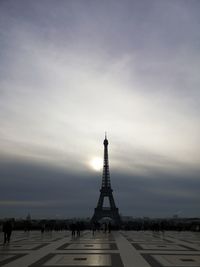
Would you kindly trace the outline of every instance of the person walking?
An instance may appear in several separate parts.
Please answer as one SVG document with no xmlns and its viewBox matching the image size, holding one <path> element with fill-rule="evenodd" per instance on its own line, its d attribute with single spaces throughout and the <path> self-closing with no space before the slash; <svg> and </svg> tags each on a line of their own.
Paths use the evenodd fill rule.
<svg viewBox="0 0 200 267">
<path fill-rule="evenodd" d="M 4 238 L 4 244 L 9 243 L 10 241 L 10 239 L 12 231 L 12 225 L 11 221 L 7 220 L 9 221 L 4 222 L 3 226 Z"/>
<path fill-rule="evenodd" d="M 77 222 L 75 226 L 76 230 L 77 237 L 81 237 L 80 236 L 81 227 L 80 222 Z"/>
<path fill-rule="evenodd" d="M 105 221 L 104 226 L 104 233 L 107 233 L 107 227 L 108 229 L 107 224 Z"/>
<path fill-rule="evenodd" d="M 110 221 L 108 224 L 108 232 L 111 233 L 112 226 Z"/>
<path fill-rule="evenodd" d="M 70 226 L 72 237 L 73 239 L 75 237 L 76 231 L 76 224 L 74 223 L 73 222 Z"/>
</svg>

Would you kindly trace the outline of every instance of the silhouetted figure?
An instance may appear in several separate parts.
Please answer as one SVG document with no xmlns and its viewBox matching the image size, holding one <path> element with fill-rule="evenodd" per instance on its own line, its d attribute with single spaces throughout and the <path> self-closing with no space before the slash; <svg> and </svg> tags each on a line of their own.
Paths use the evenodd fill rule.
<svg viewBox="0 0 200 267">
<path fill-rule="evenodd" d="M 99 223 L 98 222 L 94 221 L 92 224 L 92 230 L 93 236 L 95 233 L 97 229 L 98 231 Z"/>
<path fill-rule="evenodd" d="M 76 229 L 77 237 L 80 237 L 81 226 L 79 221 L 78 223 L 77 221 L 76 225 Z"/>
<path fill-rule="evenodd" d="M 3 225 L 4 239 L 4 244 L 9 243 L 10 241 L 10 239 L 12 231 L 12 225 L 11 221 L 6 221 L 6 223 L 5 221 Z"/>
<path fill-rule="evenodd" d="M 96 230 L 96 223 L 94 221 L 92 224 L 92 232 L 93 236 Z"/>
<path fill-rule="evenodd" d="M 75 223 L 73 223 L 70 225 L 72 237 L 75 237 L 76 230 L 76 226 Z"/>
<path fill-rule="evenodd" d="M 42 224 L 41 229 L 41 233 L 43 234 L 45 230 L 45 224 Z"/>
<path fill-rule="evenodd" d="M 96 228 L 98 232 L 100 231 L 101 225 L 98 221 L 96 224 L 96 227 L 98 228 Z"/>
<path fill-rule="evenodd" d="M 31 218 L 30 214 L 28 214 L 24 223 L 24 230 L 25 232 L 29 232 L 31 229 Z"/>
<path fill-rule="evenodd" d="M 104 226 L 104 233 L 108 232 L 107 231 L 107 223 L 105 221 Z"/>
<path fill-rule="evenodd" d="M 111 222 L 109 222 L 108 225 L 108 232 L 110 233 L 111 232 L 111 228 L 112 228 Z"/>
</svg>

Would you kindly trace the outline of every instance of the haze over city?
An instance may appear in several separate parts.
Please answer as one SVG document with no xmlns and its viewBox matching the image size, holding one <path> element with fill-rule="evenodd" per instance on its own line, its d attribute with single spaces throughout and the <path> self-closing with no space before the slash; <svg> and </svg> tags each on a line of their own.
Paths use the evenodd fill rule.
<svg viewBox="0 0 200 267">
<path fill-rule="evenodd" d="M 199 74 L 200 62 L 199 1 L 173 0 L 164 1 L 156 0 L 128 1 L 110 0 L 93 1 L 89 0 L 65 1 L 54 1 L 9 0 L 0 2 L 0 211 L 0 217 L 24 217 L 29 213 L 36 218 L 47 217 L 65 218 L 76 216 L 91 217 L 98 200 L 101 184 L 104 135 L 107 131 L 111 183 L 116 204 L 121 214 L 133 216 L 168 217 L 175 215 L 186 217 L 200 217 L 200 149 L 199 145 L 200 125 L 200 78 Z"/>
</svg>

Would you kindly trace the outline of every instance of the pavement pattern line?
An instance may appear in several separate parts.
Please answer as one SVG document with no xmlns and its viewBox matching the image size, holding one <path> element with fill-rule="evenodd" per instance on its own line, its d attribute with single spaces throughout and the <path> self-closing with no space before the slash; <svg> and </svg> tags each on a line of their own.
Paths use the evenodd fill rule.
<svg viewBox="0 0 200 267">
<path fill-rule="evenodd" d="M 2 245 L 3 239 L 2 233 L 0 233 L 0 267 L 27 267 L 32 266 L 36 267 L 43 266 L 72 266 L 79 266 L 124 267 L 168 267 L 167 262 L 171 262 L 169 266 L 174 267 L 200 267 L 200 232 L 173 232 L 169 231 L 163 232 L 139 231 L 114 231 L 110 233 L 96 232 L 93 236 L 92 231 L 83 231 L 80 237 L 72 239 L 70 231 L 57 232 L 55 231 L 42 234 L 38 231 L 33 231 L 29 233 L 21 232 L 13 232 L 10 245 Z"/>
</svg>

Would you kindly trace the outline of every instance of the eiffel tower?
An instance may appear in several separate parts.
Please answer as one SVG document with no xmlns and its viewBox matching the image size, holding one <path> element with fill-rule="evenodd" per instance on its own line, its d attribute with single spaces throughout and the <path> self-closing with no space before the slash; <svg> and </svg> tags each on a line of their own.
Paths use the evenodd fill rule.
<svg viewBox="0 0 200 267">
<path fill-rule="evenodd" d="M 99 221 L 103 218 L 108 217 L 112 219 L 116 225 L 120 226 L 121 221 L 118 209 L 115 204 L 115 202 L 113 196 L 110 179 L 109 167 L 108 156 L 108 141 L 105 133 L 105 139 L 103 143 L 104 145 L 104 163 L 103 167 L 102 184 L 100 191 L 100 196 L 98 201 L 97 206 L 95 209 L 94 214 L 91 220 L 91 222 Z M 104 198 L 108 198 L 109 200 L 110 207 L 105 207 L 103 206 L 104 202 Z"/>
</svg>

